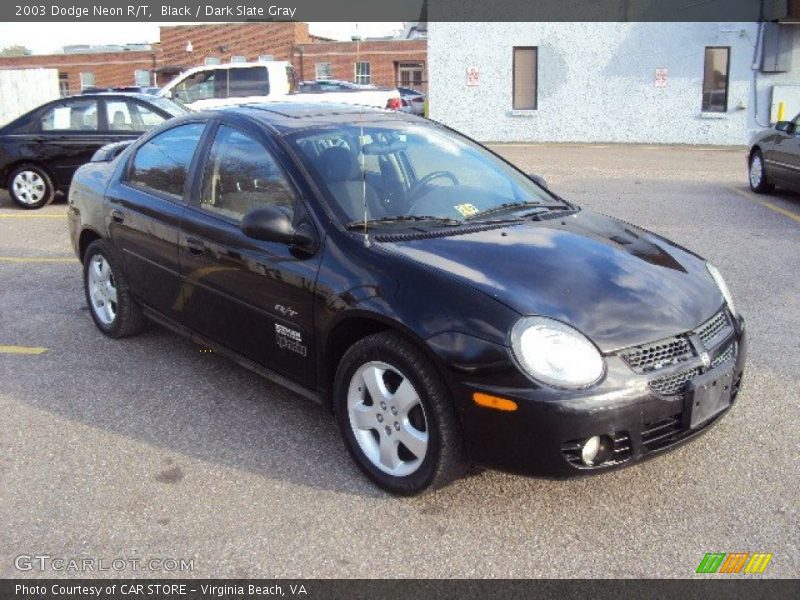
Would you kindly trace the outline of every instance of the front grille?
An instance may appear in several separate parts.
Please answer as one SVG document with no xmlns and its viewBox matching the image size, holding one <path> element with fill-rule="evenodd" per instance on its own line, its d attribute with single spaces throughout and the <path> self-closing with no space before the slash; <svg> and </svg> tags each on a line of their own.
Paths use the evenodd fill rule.
<svg viewBox="0 0 800 600">
<path fill-rule="evenodd" d="M 656 342 L 637 346 L 622 352 L 621 357 L 636 373 L 644 373 L 684 362 L 694 357 L 694 351 L 687 338 L 669 338 Z"/>
<path fill-rule="evenodd" d="M 666 447 L 677 440 L 683 431 L 682 424 L 682 412 L 665 419 L 644 424 L 642 432 L 642 445 L 646 451 L 653 451 Z"/>
<path fill-rule="evenodd" d="M 706 348 L 712 348 L 717 345 L 720 341 L 729 335 L 731 329 L 731 325 L 725 310 L 722 310 L 709 320 L 698 328 L 694 332 L 702 341 Z"/>
<path fill-rule="evenodd" d="M 720 354 L 713 360 L 711 364 L 711 368 L 714 368 L 726 362 L 735 356 L 735 343 L 732 343 Z"/>
<path fill-rule="evenodd" d="M 561 449 L 566 460 L 572 465 L 578 468 L 592 468 L 609 466 L 618 464 L 630 459 L 632 446 L 628 432 L 618 432 L 611 435 L 613 443 L 613 457 L 610 459 L 598 465 L 588 466 L 584 464 L 581 458 L 581 451 L 582 445 L 585 440 L 573 440 L 563 443 Z"/>
<path fill-rule="evenodd" d="M 662 396 L 675 396 L 683 393 L 686 383 L 691 379 L 700 374 L 701 371 L 699 367 L 695 367 L 670 375 L 654 379 L 649 382 L 649 387 Z"/>
</svg>

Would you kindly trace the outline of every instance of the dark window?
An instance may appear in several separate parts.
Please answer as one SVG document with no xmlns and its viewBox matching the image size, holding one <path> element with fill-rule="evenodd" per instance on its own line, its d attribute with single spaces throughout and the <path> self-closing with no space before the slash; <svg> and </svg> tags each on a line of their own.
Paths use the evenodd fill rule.
<svg viewBox="0 0 800 600">
<path fill-rule="evenodd" d="M 290 187 L 277 164 L 263 145 L 248 135 L 223 125 L 219 127 L 210 151 L 205 169 L 203 190 L 200 203 L 201 209 L 238 221 L 251 209 L 271 205 L 284 209 L 289 215 L 293 215 L 294 203 Z"/>
<path fill-rule="evenodd" d="M 538 61 L 538 47 L 513 47 L 513 100 L 512 109 L 517 110 L 537 110 Z"/>
<path fill-rule="evenodd" d="M 730 47 L 706 47 L 705 52 L 703 85 L 702 112 L 727 112 Z"/>
<path fill-rule="evenodd" d="M 534 47 L 522 48 L 516 47 L 514 53 L 513 109 L 518 110 L 536 110 L 537 100 L 537 89 L 539 65 L 539 49 Z"/>
<path fill-rule="evenodd" d="M 238 68 L 230 69 L 229 74 L 229 88 L 228 97 L 265 96 L 269 94 L 269 86 L 268 71 L 266 67 L 252 67 L 250 68 Z"/>
<path fill-rule="evenodd" d="M 43 115 L 40 122 L 41 130 L 46 131 L 98 131 L 98 109 L 96 100 L 83 99 L 81 100 L 67 101 L 50 108 Z"/>
<path fill-rule="evenodd" d="M 183 197 L 189 167 L 205 126 L 199 123 L 194 123 L 174 127 L 154 137 L 138 149 L 132 163 L 128 179 L 129 183 L 165 193 L 178 198 Z"/>
</svg>

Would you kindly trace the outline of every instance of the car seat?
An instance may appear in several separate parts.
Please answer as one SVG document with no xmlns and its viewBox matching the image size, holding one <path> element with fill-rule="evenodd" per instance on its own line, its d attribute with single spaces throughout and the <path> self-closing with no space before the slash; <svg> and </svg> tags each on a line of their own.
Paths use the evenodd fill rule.
<svg viewBox="0 0 800 600">
<path fill-rule="evenodd" d="M 368 218 L 370 211 L 369 207 L 377 203 L 377 195 L 372 185 L 368 182 L 363 182 L 360 176 L 360 168 L 354 152 L 340 146 L 326 149 L 318 158 L 317 167 L 320 174 L 327 184 L 328 188 L 340 207 L 345 213 L 349 222 L 364 219 L 364 191 L 366 191 L 366 198 Z"/>
</svg>

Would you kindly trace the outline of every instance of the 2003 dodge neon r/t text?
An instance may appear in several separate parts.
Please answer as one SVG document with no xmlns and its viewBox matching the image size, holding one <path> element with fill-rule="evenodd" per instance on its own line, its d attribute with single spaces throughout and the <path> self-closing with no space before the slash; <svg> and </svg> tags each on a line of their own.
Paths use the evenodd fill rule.
<svg viewBox="0 0 800 600">
<path fill-rule="evenodd" d="M 171 120 L 128 146 L 105 147 L 75 174 L 68 210 L 73 245 L 83 263 L 86 298 L 98 329 L 115 339 L 132 335 L 151 319 L 210 347 L 249 368 L 330 406 L 354 461 L 379 486 L 394 493 L 411 494 L 448 484 L 474 463 L 524 473 L 558 477 L 597 472 L 643 460 L 703 432 L 733 406 L 741 383 L 746 351 L 744 323 L 718 270 L 701 258 L 653 233 L 573 205 L 475 142 L 443 126 L 408 115 L 349 106 L 272 103 L 191 114 Z"/>
</svg>

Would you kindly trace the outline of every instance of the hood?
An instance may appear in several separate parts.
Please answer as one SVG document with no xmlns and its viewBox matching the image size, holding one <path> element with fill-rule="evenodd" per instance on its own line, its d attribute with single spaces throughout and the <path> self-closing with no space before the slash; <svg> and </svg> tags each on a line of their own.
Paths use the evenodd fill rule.
<svg viewBox="0 0 800 600">
<path fill-rule="evenodd" d="M 724 299 L 701 258 L 658 236 L 617 220 L 583 209 L 575 214 L 556 219 L 520 223 L 501 228 L 447 236 L 393 236 L 391 242 L 381 242 L 380 246 L 414 261 L 442 271 L 491 296 L 523 315 L 542 315 L 567 323 L 587 336 L 604 352 L 662 339 L 695 328 L 712 316 L 722 306 Z"/>
</svg>

